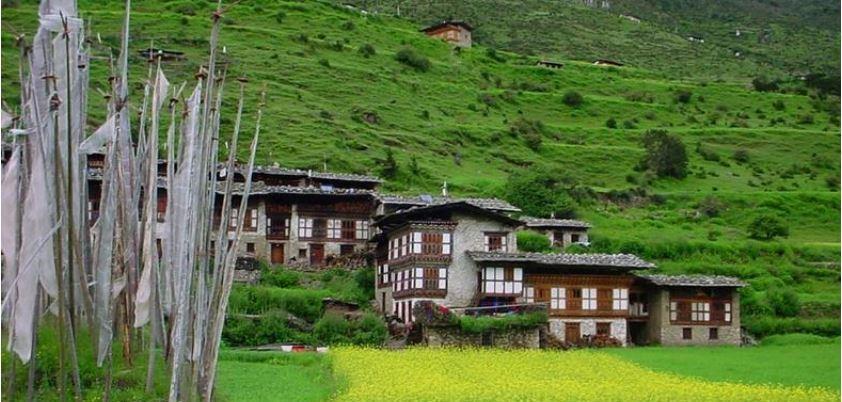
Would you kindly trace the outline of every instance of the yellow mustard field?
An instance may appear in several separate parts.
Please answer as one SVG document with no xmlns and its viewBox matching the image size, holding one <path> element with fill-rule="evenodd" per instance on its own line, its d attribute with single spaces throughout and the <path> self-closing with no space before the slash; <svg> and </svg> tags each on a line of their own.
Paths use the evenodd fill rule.
<svg viewBox="0 0 842 402">
<path fill-rule="evenodd" d="M 652 371 L 603 353 L 585 350 L 568 352 L 532 350 L 464 349 L 440 349 L 418 348 L 396 351 L 346 347 L 332 350 L 334 369 L 344 386 L 337 401 L 410 401 L 414 402 L 431 401 L 664 401 L 674 402 L 695 401 L 839 401 L 839 394 L 822 388 L 788 387 L 773 385 L 752 385 L 707 381 Z"/>
</svg>

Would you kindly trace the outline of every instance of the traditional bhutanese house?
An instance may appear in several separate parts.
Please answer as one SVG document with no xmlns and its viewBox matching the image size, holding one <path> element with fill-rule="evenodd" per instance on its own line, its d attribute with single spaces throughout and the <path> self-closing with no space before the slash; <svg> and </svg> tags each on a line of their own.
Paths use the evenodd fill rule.
<svg viewBox="0 0 842 402">
<path fill-rule="evenodd" d="M 593 65 L 602 66 L 607 66 L 622 67 L 624 64 L 620 62 L 611 60 L 603 59 L 598 59 L 593 62 Z"/>
<path fill-rule="evenodd" d="M 632 338 L 665 345 L 728 344 L 737 345 L 741 344 L 740 311 L 740 297 L 738 289 L 746 285 L 737 278 L 720 276 L 684 275 L 679 276 L 657 275 L 640 275 L 640 285 L 647 295 L 648 301 L 649 318 L 643 327 L 634 328 Z"/>
<path fill-rule="evenodd" d="M 585 336 L 608 336 L 626 344 L 628 323 L 636 310 L 630 304 L 630 294 L 636 277 L 630 271 L 655 267 L 654 265 L 633 255 L 623 254 L 560 254 L 474 251 L 467 254 L 480 270 L 480 279 L 478 291 L 480 305 L 509 305 L 519 303 L 545 303 L 549 305 L 549 333 L 566 342 L 575 343 Z"/>
<path fill-rule="evenodd" d="M 538 66 L 545 67 L 553 69 L 558 69 L 563 68 L 564 64 L 563 63 L 549 60 L 540 60 L 536 62 L 537 67 Z"/>
<path fill-rule="evenodd" d="M 502 213 L 480 207 L 468 201 L 459 201 L 408 208 L 379 218 L 374 222 L 381 232 L 372 240 L 377 243 L 375 255 L 377 269 L 376 290 L 376 303 L 383 314 L 392 313 L 406 322 L 413 322 L 411 309 L 416 301 L 427 300 L 449 307 L 464 307 L 477 305 L 476 292 L 479 282 L 479 271 L 468 255 L 469 251 L 493 250 L 498 251 L 516 251 L 515 231 L 520 222 Z"/>
<path fill-rule="evenodd" d="M 421 29 L 426 35 L 440 38 L 457 46 L 462 47 L 471 47 L 472 43 L 471 34 L 473 27 L 464 21 L 443 21 L 443 22 Z"/>
<path fill-rule="evenodd" d="M 558 247 L 565 247 L 572 244 L 583 244 L 587 245 L 589 243 L 587 230 L 591 227 L 588 223 L 579 220 L 565 219 L 521 217 L 525 227 L 532 230 L 545 234 L 549 239 L 552 245 Z"/>
<path fill-rule="evenodd" d="M 359 253 L 367 249 L 370 219 L 376 206 L 374 191 L 369 189 L 343 188 L 322 185 L 316 186 L 269 185 L 259 181 L 253 183 L 244 219 L 240 254 L 278 264 L 289 264 L 318 266 L 331 263 L 338 258 Z M 233 205 L 238 207 L 245 183 L 235 182 L 233 186 Z M 233 235 L 237 219 L 237 210 L 232 210 L 229 232 Z M 221 212 L 221 201 L 216 203 L 215 226 L 218 228 Z M 364 257 L 359 261 L 344 261 L 346 266 L 360 265 L 365 263 Z M 220 200 L 224 192 L 224 183 L 218 182 L 217 193 Z"/>
</svg>

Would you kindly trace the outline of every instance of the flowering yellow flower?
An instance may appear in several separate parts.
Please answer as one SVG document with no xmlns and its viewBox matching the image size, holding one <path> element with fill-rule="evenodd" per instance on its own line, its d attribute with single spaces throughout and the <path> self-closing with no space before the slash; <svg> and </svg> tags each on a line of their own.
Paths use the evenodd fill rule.
<svg viewBox="0 0 842 402">
<path fill-rule="evenodd" d="M 449 349 L 412 348 L 398 352 L 354 347 L 343 347 L 332 350 L 336 373 L 345 386 L 337 397 L 337 401 L 382 401 L 386 402 L 461 401 L 624 401 L 630 400 L 675 402 L 694 401 L 839 401 L 839 393 L 822 388 L 788 387 L 776 385 L 752 385 L 707 381 L 652 371 L 610 355 L 587 350 L 565 352 L 539 350 Z"/>
</svg>

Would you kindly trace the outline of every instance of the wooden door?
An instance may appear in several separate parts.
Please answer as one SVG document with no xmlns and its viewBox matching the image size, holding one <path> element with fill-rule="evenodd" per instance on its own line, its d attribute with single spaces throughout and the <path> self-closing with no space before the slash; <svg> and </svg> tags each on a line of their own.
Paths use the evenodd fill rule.
<svg viewBox="0 0 842 402">
<path fill-rule="evenodd" d="M 574 343 L 578 342 L 581 337 L 580 332 L 580 323 L 576 322 L 566 322 L 565 325 L 565 341 L 570 343 Z"/>
<path fill-rule="evenodd" d="M 280 243 L 271 243 L 271 263 L 276 264 L 283 264 L 285 259 L 284 250 L 284 244 Z"/>
<path fill-rule="evenodd" d="M 319 265 L 323 264 L 324 260 L 324 244 L 310 244 L 310 265 Z"/>
</svg>

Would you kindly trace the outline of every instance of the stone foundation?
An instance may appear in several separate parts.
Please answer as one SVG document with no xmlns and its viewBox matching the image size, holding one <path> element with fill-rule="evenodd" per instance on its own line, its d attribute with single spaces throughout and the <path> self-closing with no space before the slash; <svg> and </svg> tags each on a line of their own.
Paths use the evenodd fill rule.
<svg viewBox="0 0 842 402">
<path fill-rule="evenodd" d="M 491 331 L 487 334 L 465 333 L 459 327 L 453 326 L 425 326 L 423 332 L 423 342 L 428 346 L 432 347 L 455 346 L 489 346 L 501 348 L 539 348 L 540 331 L 539 327 L 527 329 L 514 329 L 503 331 Z"/>
</svg>

